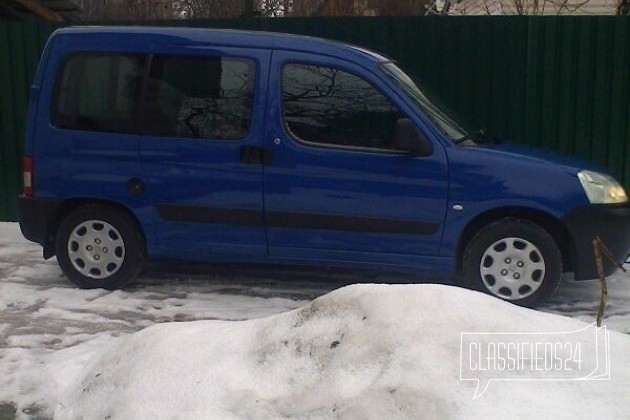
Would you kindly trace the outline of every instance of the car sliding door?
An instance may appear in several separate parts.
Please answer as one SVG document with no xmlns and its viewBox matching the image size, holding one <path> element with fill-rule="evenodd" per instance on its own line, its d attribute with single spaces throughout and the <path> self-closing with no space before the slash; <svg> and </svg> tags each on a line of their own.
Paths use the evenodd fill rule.
<svg viewBox="0 0 630 420">
<path fill-rule="evenodd" d="M 210 259 L 218 255 L 266 255 L 266 240 L 263 222 L 262 161 L 256 158 L 262 143 L 265 124 L 264 116 L 270 52 L 237 48 L 173 46 L 155 51 L 150 60 L 149 75 L 144 95 L 141 127 L 140 160 L 145 177 L 138 181 L 150 196 L 153 209 L 153 222 L 150 228 L 154 257 L 171 257 Z"/>
</svg>

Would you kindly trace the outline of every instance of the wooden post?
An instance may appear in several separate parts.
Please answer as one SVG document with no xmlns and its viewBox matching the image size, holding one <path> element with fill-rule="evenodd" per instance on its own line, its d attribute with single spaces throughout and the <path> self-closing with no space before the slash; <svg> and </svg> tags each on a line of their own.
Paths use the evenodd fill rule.
<svg viewBox="0 0 630 420">
<path fill-rule="evenodd" d="M 601 289 L 600 302 L 596 320 L 597 327 L 601 327 L 602 319 L 604 315 L 605 307 L 607 303 L 607 288 L 606 279 L 604 274 L 602 252 L 602 242 L 598 235 L 592 241 L 594 251 L 597 271 Z"/>
</svg>

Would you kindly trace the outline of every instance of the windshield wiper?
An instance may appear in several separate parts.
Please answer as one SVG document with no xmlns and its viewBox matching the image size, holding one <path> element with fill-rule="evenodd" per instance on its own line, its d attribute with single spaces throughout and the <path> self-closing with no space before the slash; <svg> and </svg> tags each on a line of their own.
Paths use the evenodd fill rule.
<svg viewBox="0 0 630 420">
<path fill-rule="evenodd" d="M 460 144 L 466 141 L 471 141 L 475 143 L 476 143 L 487 138 L 487 135 L 483 129 L 479 129 L 479 130 L 464 136 L 453 141 L 456 145 Z"/>
</svg>

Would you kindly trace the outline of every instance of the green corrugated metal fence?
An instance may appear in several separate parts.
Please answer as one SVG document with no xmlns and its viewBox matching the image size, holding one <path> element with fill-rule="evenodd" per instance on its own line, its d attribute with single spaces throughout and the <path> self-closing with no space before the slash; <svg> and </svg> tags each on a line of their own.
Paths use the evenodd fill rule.
<svg viewBox="0 0 630 420">
<path fill-rule="evenodd" d="M 243 28 L 314 35 L 350 42 L 384 52 L 398 61 L 449 108 L 475 126 L 485 128 L 490 134 L 583 157 L 605 165 L 630 187 L 630 17 L 516 17 L 462 17 L 348 18 L 244 19 L 234 20 L 157 22 L 161 25 Z M 0 23 L 0 214 L 0 220 L 15 220 L 17 196 L 20 182 L 19 162 L 28 89 L 45 37 L 54 28 L 44 24 L 28 23 Z"/>
<path fill-rule="evenodd" d="M 22 151 L 22 145 L 29 86 L 35 73 L 40 53 L 47 37 L 53 28 L 48 25 L 35 22 L 22 23 L 18 22 L 0 22 L 0 220 L 17 220 L 17 203 L 16 198 L 21 186 L 20 156 Z"/>
</svg>

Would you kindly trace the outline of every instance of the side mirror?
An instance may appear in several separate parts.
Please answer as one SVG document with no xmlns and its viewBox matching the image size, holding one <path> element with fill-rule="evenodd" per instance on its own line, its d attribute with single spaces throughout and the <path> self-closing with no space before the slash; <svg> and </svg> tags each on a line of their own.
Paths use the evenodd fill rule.
<svg viewBox="0 0 630 420">
<path fill-rule="evenodd" d="M 401 118 L 396 121 L 395 128 L 395 135 L 394 144 L 397 149 L 408 152 L 411 156 L 418 157 L 425 157 L 431 155 L 433 151 L 432 143 L 420 132 L 409 118 Z"/>
</svg>

